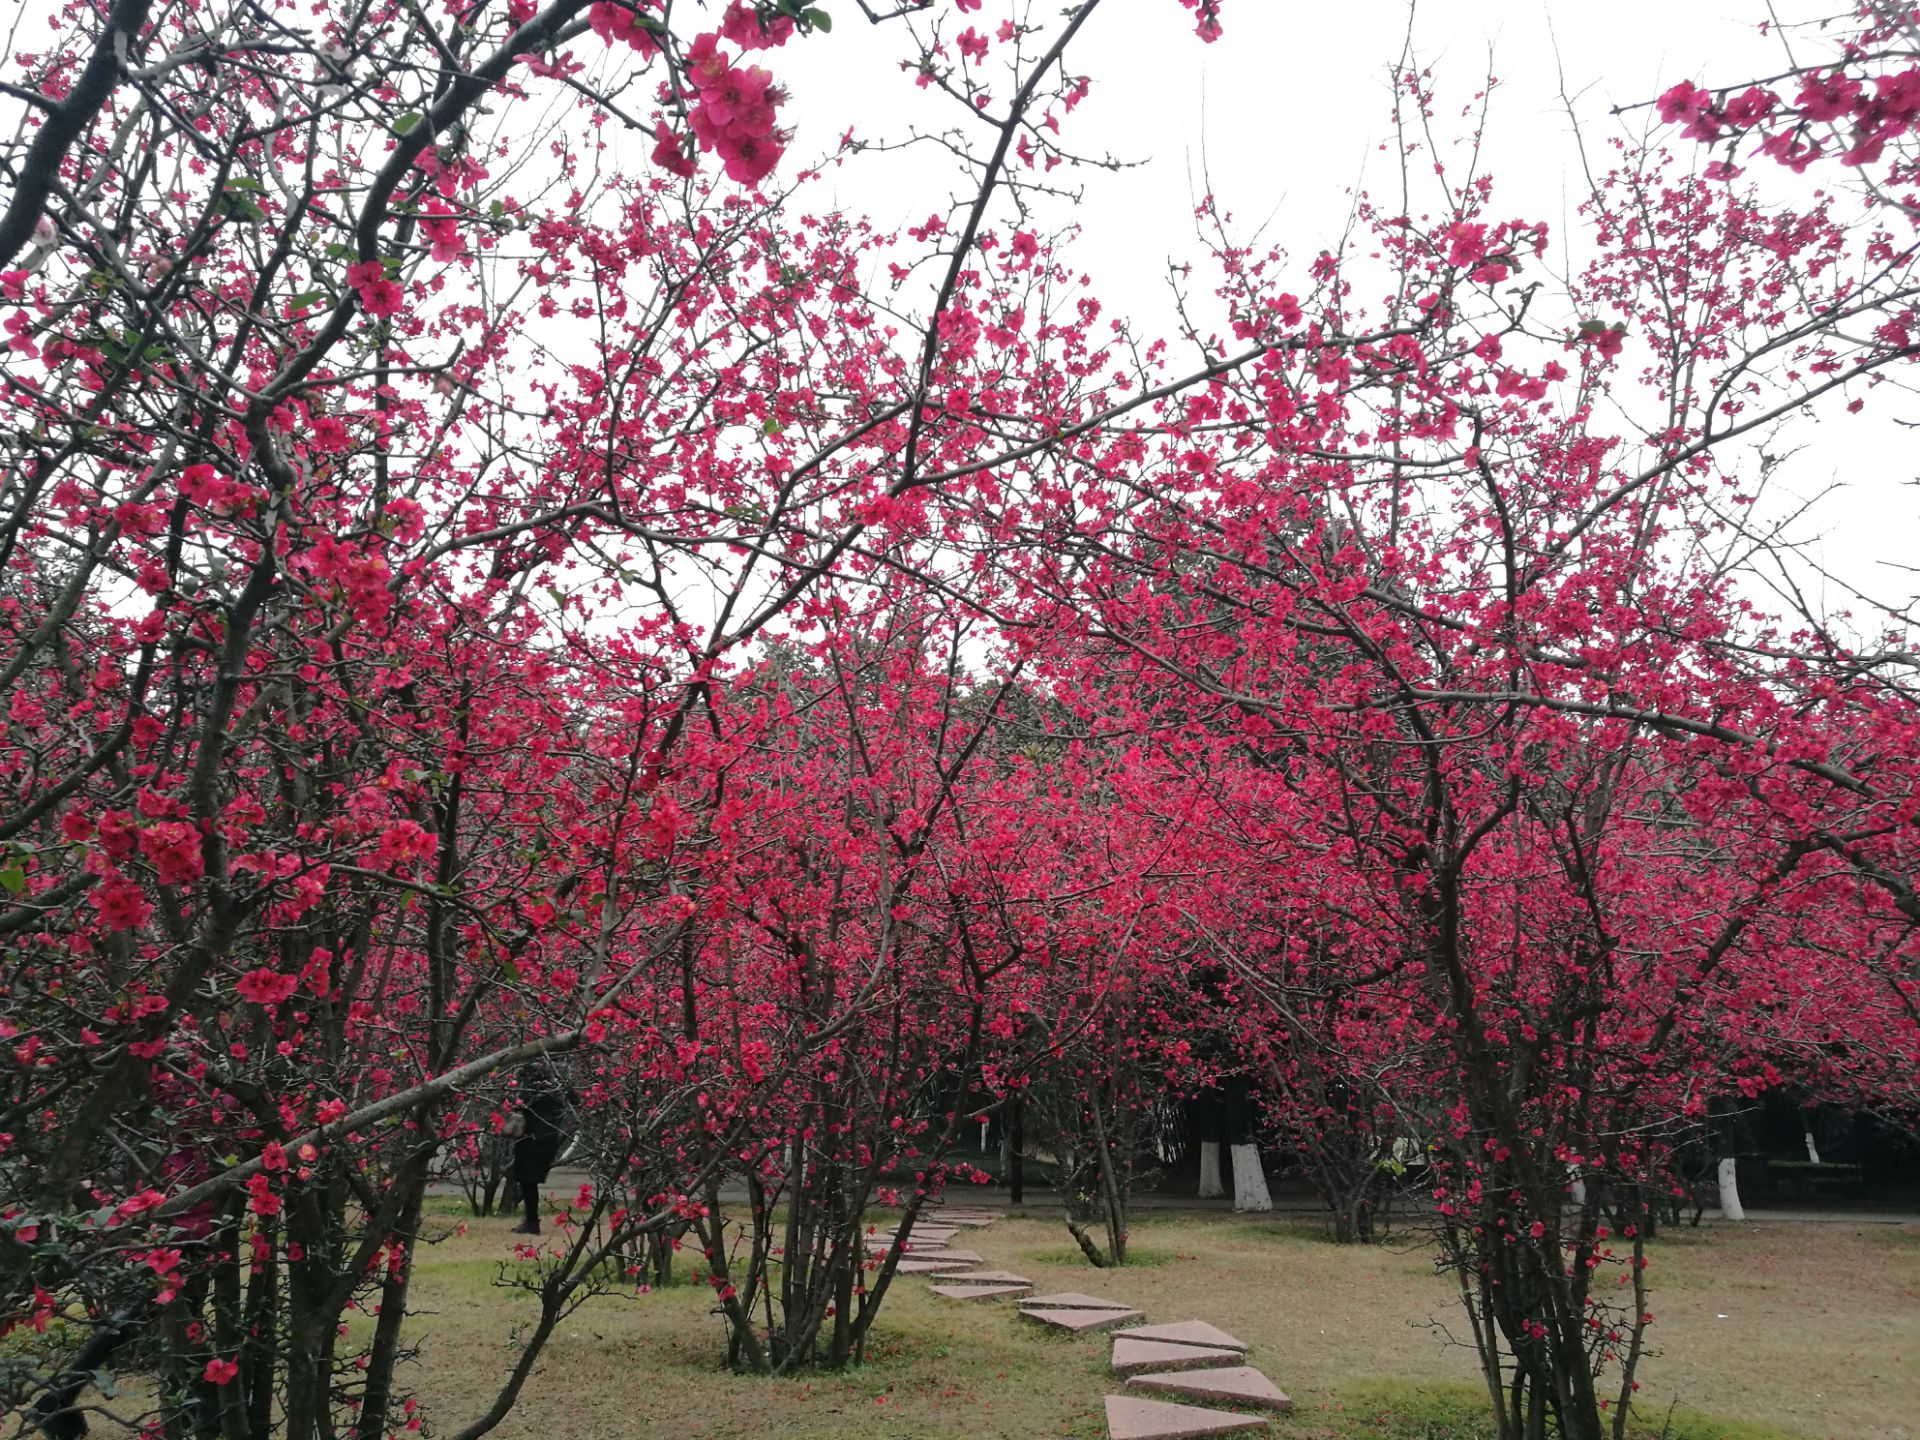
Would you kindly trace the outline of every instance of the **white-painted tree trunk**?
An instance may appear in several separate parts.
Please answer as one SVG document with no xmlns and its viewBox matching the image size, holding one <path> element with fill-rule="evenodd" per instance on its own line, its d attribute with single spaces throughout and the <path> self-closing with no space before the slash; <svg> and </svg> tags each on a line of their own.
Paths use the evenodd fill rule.
<svg viewBox="0 0 1920 1440">
<path fill-rule="evenodd" d="M 1738 1190 L 1737 1179 L 1737 1162 L 1733 1157 L 1719 1160 L 1717 1176 L 1721 1210 L 1724 1218 L 1733 1221 L 1744 1221 L 1745 1217 Z"/>
<path fill-rule="evenodd" d="M 1218 1141 L 1202 1141 L 1201 1146 L 1201 1164 L 1198 1194 L 1200 1198 L 1217 1198 L 1225 1195 L 1221 1167 L 1221 1147 Z"/>
<path fill-rule="evenodd" d="M 982 1117 L 980 1123 L 980 1149 L 983 1155 L 987 1153 L 989 1140 L 990 1122 L 990 1117 Z"/>
<path fill-rule="evenodd" d="M 1273 1208 L 1270 1193 L 1266 1182 L 1257 1147 L 1251 1144 L 1239 1144 L 1231 1147 L 1231 1166 L 1234 1176 L 1234 1208 L 1236 1212 L 1267 1212 Z"/>
<path fill-rule="evenodd" d="M 1813 1164 L 1817 1165 L 1822 1163 L 1814 1135 L 1810 1129 L 1804 1131 L 1804 1139 L 1808 1160 Z"/>
<path fill-rule="evenodd" d="M 1584 1207 L 1587 1200 L 1587 1191 L 1583 1178 L 1575 1171 L 1571 1174 L 1570 1193 L 1571 1203 L 1577 1207 Z"/>
</svg>

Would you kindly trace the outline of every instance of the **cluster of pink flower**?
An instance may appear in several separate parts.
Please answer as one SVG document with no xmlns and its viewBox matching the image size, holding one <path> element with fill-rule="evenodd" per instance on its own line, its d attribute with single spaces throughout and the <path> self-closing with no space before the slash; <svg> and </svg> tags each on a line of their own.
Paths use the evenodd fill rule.
<svg viewBox="0 0 1920 1440">
<path fill-rule="evenodd" d="M 1195 12 L 1197 21 L 1196 33 L 1204 42 L 1211 43 L 1219 38 L 1222 33 L 1219 16 L 1219 0 L 1179 0 L 1184 7 Z"/>
<path fill-rule="evenodd" d="M 735 65 L 719 45 L 719 34 L 698 36 L 687 50 L 687 76 L 698 97 L 688 118 L 702 149 L 719 154 L 728 177 L 741 184 L 756 184 L 773 170 L 788 138 L 775 124 L 775 110 L 786 98 L 769 73 L 758 66 Z"/>
<path fill-rule="evenodd" d="M 659 47 L 650 26 L 629 6 L 601 0 L 588 8 L 589 28 L 607 44 L 626 43 L 646 57 L 656 53 Z"/>
<path fill-rule="evenodd" d="M 1804 75 L 1790 110 L 1792 123 L 1762 135 L 1758 151 L 1799 172 L 1823 153 L 1818 141 L 1808 133 L 1810 126 L 1851 122 L 1852 131 L 1838 157 L 1844 165 L 1861 166 L 1879 161 L 1889 142 L 1920 127 L 1920 67 L 1874 77 L 1870 85 L 1843 72 Z M 1757 129 L 1780 109 L 1779 96 L 1755 85 L 1715 102 L 1712 92 L 1683 81 L 1662 94 L 1656 103 L 1662 121 L 1683 124 L 1683 134 L 1704 143 Z M 1737 172 L 1723 166 L 1720 179 Z"/>
</svg>

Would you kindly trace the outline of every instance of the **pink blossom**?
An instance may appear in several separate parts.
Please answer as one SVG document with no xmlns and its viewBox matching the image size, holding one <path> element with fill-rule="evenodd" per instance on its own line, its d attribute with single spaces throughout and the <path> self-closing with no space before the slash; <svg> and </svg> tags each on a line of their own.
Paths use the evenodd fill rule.
<svg viewBox="0 0 1920 1440">
<path fill-rule="evenodd" d="M 357 263 L 347 268 L 346 282 L 355 290 L 364 309 L 374 318 L 385 318 L 399 312 L 404 300 L 404 291 L 400 285 L 387 277 L 384 263 L 378 260 Z"/>
<path fill-rule="evenodd" d="M 764 26 L 760 15 L 753 5 L 734 0 L 721 19 L 720 35 L 745 51 L 779 47 L 794 34 L 795 22 L 791 16 L 776 15 Z"/>
<path fill-rule="evenodd" d="M 123 876 L 114 875 L 102 881 L 90 898 L 101 924 L 110 931 L 134 930 L 145 924 L 151 916 L 152 908 L 137 885 Z"/>
<path fill-rule="evenodd" d="M 244 1000 L 266 1007 L 278 1005 L 291 996 L 297 987 L 297 977 L 281 974 L 266 967 L 258 967 L 244 975 L 235 985 L 235 992 Z"/>
<path fill-rule="evenodd" d="M 650 157 L 653 163 L 673 174 L 688 178 L 694 174 L 696 167 L 690 149 L 691 137 L 676 132 L 663 121 L 659 121 L 655 128 L 656 143 Z"/>
<path fill-rule="evenodd" d="M 459 259 L 465 252 L 457 221 L 452 212 L 437 204 L 421 222 L 421 229 L 429 241 L 431 257 L 434 261 L 443 263 Z"/>
<path fill-rule="evenodd" d="M 651 30 L 628 5 L 613 3 L 608 0 L 600 0 L 588 8 L 589 27 L 607 44 L 624 43 L 646 57 L 657 52 L 658 46 Z"/>
<path fill-rule="evenodd" d="M 411 868 L 413 864 L 431 858 L 437 847 L 433 837 L 416 823 L 410 820 L 402 820 L 391 826 L 382 834 L 375 857 L 376 864 L 384 870 L 395 871 Z"/>
<path fill-rule="evenodd" d="M 1711 97 L 1709 92 L 1688 82 L 1679 82 L 1657 98 L 1656 109 L 1663 123 L 1673 123 L 1684 120 L 1691 121 L 1711 108 Z"/>
<path fill-rule="evenodd" d="M 1816 122 L 1830 122 L 1851 113 L 1862 91 L 1861 83 L 1838 72 L 1826 77 L 1806 76 L 1795 102 L 1803 118 Z"/>
</svg>

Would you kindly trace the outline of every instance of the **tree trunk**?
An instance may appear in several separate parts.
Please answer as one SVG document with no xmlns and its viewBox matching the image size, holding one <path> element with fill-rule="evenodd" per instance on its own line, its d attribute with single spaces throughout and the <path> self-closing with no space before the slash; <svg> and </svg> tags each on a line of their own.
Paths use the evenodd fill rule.
<svg viewBox="0 0 1920 1440">
<path fill-rule="evenodd" d="M 1730 1156 L 1719 1159 L 1717 1170 L 1720 1206 L 1724 1218 L 1731 1221 L 1744 1221 L 1746 1217 L 1740 1199 L 1737 1181 L 1737 1160 Z"/>
<path fill-rule="evenodd" d="M 1257 1146 L 1250 1144 L 1234 1144 L 1231 1148 L 1231 1163 L 1234 1176 L 1234 1210 L 1243 1213 L 1272 1211 L 1273 1206 Z"/>
<path fill-rule="evenodd" d="M 1017 1206 L 1024 1202 L 1024 1101 L 1017 1096 L 1011 1102 L 1007 1128 L 1009 1153 L 1008 1172 L 1010 1203 Z"/>
<path fill-rule="evenodd" d="M 1200 1177 L 1198 1193 L 1199 1198 L 1219 1198 L 1225 1195 L 1221 1164 L 1221 1142 L 1214 1140 L 1203 1140 L 1200 1145 Z"/>
</svg>

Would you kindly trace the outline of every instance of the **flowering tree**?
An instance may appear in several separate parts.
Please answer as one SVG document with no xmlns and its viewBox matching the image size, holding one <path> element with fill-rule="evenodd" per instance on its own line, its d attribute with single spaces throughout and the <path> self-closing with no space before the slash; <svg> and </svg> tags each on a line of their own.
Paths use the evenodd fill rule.
<svg viewBox="0 0 1920 1440">
<path fill-rule="evenodd" d="M 1090 318 L 1048 314 L 1055 271 L 1033 236 L 996 231 L 995 197 L 1058 158 L 1055 111 L 1073 93 L 1058 60 L 1098 7 L 999 39 L 1012 89 L 968 105 L 982 145 L 955 213 L 896 241 L 843 216 L 784 218 L 768 183 L 791 141 L 777 124 L 782 90 L 748 58 L 831 25 L 818 6 L 736 3 L 698 34 L 667 6 L 577 0 L 466 6 L 437 19 L 410 7 L 110 3 L 57 8 L 47 49 L 11 55 L 8 95 L 25 116 L 0 225 L 10 428 L 0 475 L 0 678 L 9 702 L 1 823 L 11 1051 L 0 1181 L 10 1315 L 90 1340 L 27 1350 L 8 1392 L 55 1430 L 77 1431 L 80 1388 L 116 1347 L 159 1325 L 172 1337 L 155 1422 L 170 1431 L 384 1434 L 391 1424 L 411 1254 L 433 1153 L 484 1120 L 497 1075 L 536 1054 L 638 1042 L 662 993 L 654 962 L 703 939 L 683 868 L 683 745 L 745 647 L 847 567 L 919 563 L 895 547 L 940 501 L 1142 402 L 1088 368 Z M 699 1088 L 720 1060 L 670 1060 L 617 1078 L 649 1096 L 623 1141 L 688 1160 L 615 1227 L 623 1239 L 679 1227 L 733 1150 L 715 1142 Z M 930 295 L 868 293 L 881 252 L 904 278 L 927 266 Z M 584 1293 L 575 1270 L 554 1282 L 547 1324 Z M 483 1434 L 510 1406 L 525 1367 L 465 1433 Z M 342 1317 L 377 1305 L 371 1338 L 347 1344 Z M 911 43 L 930 65 L 944 42 L 938 16 Z"/>
<path fill-rule="evenodd" d="M 1885 208 L 1786 207 L 1649 149 L 1624 153 L 1590 201 L 1597 259 L 1561 297 L 1506 287 L 1550 242 L 1546 227 L 1493 212 L 1489 181 L 1446 190 L 1434 218 L 1367 211 L 1370 244 L 1395 267 L 1382 310 L 1354 301 L 1361 257 L 1321 256 L 1306 300 L 1280 290 L 1283 259 L 1221 246 L 1219 294 L 1236 334 L 1265 341 L 1262 362 L 1168 407 L 1158 435 L 1084 454 L 1078 504 L 1102 523 L 1036 537 L 1029 569 L 1036 590 L 1079 597 L 1085 636 L 1170 687 L 1142 723 L 1183 723 L 1275 773 L 1274 880 L 1297 865 L 1310 877 L 1296 944 L 1322 943 L 1322 974 L 1239 951 L 1284 1023 L 1306 995 L 1358 990 L 1368 1029 L 1439 1052 L 1442 1103 L 1424 1116 L 1444 1253 L 1461 1284 L 1503 1435 L 1594 1435 L 1623 1428 L 1647 1309 L 1637 1208 L 1670 1181 L 1670 1136 L 1714 1097 L 1767 1084 L 1767 1060 L 1727 1046 L 1730 1019 L 1817 984 L 1887 989 L 1884 1013 L 1911 1016 L 1913 697 L 1898 683 L 1903 649 L 1861 652 L 1826 635 L 1780 631 L 1747 611 L 1718 549 L 1720 494 L 1741 494 L 1732 445 L 1826 395 L 1861 390 L 1911 357 L 1912 250 L 1894 245 Z M 1606 429 L 1603 400 L 1635 414 L 1637 390 L 1651 402 L 1644 432 Z M 1852 937 L 1802 944 L 1810 912 Z M 1188 338 L 1209 356 L 1229 349 L 1198 329 Z M 1605 1397 L 1596 1376 L 1617 1361 L 1618 1389 Z M 1407 105 L 1428 108 L 1420 83 L 1407 77 Z M 1597 1279 L 1618 1258 L 1620 1292 Z"/>
<path fill-rule="evenodd" d="M 1852 405 L 1914 355 L 1909 18 L 1871 5 L 1839 59 L 1762 86 L 1670 91 L 1660 112 L 1730 154 L 1695 173 L 1656 147 L 1624 147 L 1588 202 L 1594 257 L 1562 288 L 1520 287 L 1554 237 L 1441 169 L 1431 215 L 1362 208 L 1367 244 L 1304 267 L 1239 247 L 1209 201 L 1213 296 L 1183 296 L 1184 334 L 1138 348 L 1002 195 L 1036 199 L 1085 84 L 1061 60 L 1099 5 L 980 33 L 976 0 L 900 9 L 912 76 L 956 106 L 969 185 L 953 209 L 897 236 L 807 205 L 772 75 L 746 58 L 831 29 L 819 6 L 733 3 L 703 32 L 676 7 L 574 0 L 419 10 L 74 0 L 7 92 L 26 116 L 0 230 L 10 428 L 0 458 L 0 844 L 9 968 L 0 1177 L 12 1403 L 71 1435 L 88 1376 L 139 1335 L 164 1341 L 152 1425 L 167 1433 L 383 1435 L 397 1426 L 410 1264 L 435 1153 L 491 1134 L 520 1061 L 567 1052 L 590 1114 L 592 1178 L 552 1242 L 525 1247 L 541 1305 L 507 1382 L 458 1433 L 499 1424 L 561 1318 L 647 1249 L 693 1234 L 740 1366 L 768 1373 L 855 1359 L 965 1120 L 1043 1088 L 1088 1129 L 1107 1260 L 1123 1259 L 1132 1128 L 1159 1089 L 1211 1084 L 1223 1032 L 1274 1085 L 1283 1124 L 1320 1140 L 1326 1189 L 1359 1232 L 1384 1143 L 1414 1136 L 1504 1437 L 1622 1434 L 1646 1321 L 1645 1216 L 1707 1107 L 1790 1074 L 1826 1094 L 1908 1104 L 1920 1034 L 1914 841 L 1920 725 L 1905 639 L 1756 614 L 1727 556 L 1750 548 L 1738 445 L 1815 403 Z M 1748 143 L 1790 165 L 1841 160 L 1866 195 L 1779 202 L 1735 171 Z M 862 1213 L 896 1183 L 906 1211 L 894 1243 L 870 1246 Z M 1431 97 L 1404 75 L 1405 156 Z M 744 1221 L 719 1204 L 726 1177 L 749 1188 Z"/>
</svg>

